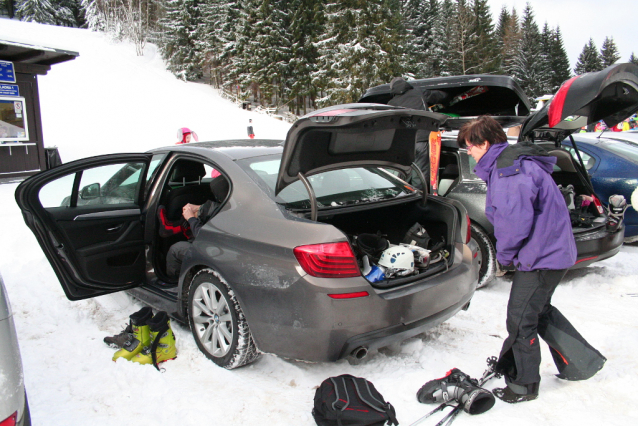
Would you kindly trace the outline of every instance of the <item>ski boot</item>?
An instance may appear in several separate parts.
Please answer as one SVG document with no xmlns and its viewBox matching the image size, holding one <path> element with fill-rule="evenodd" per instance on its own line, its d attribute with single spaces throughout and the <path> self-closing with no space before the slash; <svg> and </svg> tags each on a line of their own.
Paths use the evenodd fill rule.
<svg viewBox="0 0 638 426">
<path fill-rule="evenodd" d="M 418 401 L 422 403 L 447 403 L 450 401 L 456 401 L 468 414 L 480 414 L 491 409 L 495 402 L 494 395 L 489 391 L 480 387 L 477 380 L 470 377 L 458 369 L 455 368 L 450 371 L 442 378 L 430 381 L 423 385 L 417 394 Z"/>
<path fill-rule="evenodd" d="M 539 386 L 538 382 L 526 385 L 520 385 L 512 383 L 506 378 L 506 382 L 507 386 L 504 388 L 496 388 L 492 391 L 496 397 L 508 403 L 516 403 L 534 400 L 538 397 Z"/>
<path fill-rule="evenodd" d="M 176 358 L 176 351 L 175 338 L 170 326 L 170 319 L 165 311 L 159 311 L 152 319 L 148 321 L 150 332 L 150 344 L 132 358 L 132 361 L 141 364 L 153 364 L 159 371 L 158 363 L 160 363 Z"/>
<path fill-rule="evenodd" d="M 118 334 L 112 336 L 108 336 L 103 339 L 106 344 L 113 348 L 121 349 L 129 339 L 129 334 L 133 333 L 133 329 L 132 324 L 133 318 L 141 318 L 146 316 L 150 314 L 150 317 L 152 317 L 152 311 L 150 307 L 144 307 L 137 312 L 129 316 L 131 320 L 122 331 Z"/>
<path fill-rule="evenodd" d="M 114 353 L 113 361 L 115 361 L 119 358 L 123 358 L 130 360 L 136 355 L 141 352 L 144 347 L 150 345 L 150 335 L 148 322 L 153 316 L 152 311 L 150 307 L 144 307 L 139 311 L 131 315 L 129 327 L 131 328 L 131 332 L 127 334 L 127 339 L 122 346 L 123 347 Z"/>
</svg>

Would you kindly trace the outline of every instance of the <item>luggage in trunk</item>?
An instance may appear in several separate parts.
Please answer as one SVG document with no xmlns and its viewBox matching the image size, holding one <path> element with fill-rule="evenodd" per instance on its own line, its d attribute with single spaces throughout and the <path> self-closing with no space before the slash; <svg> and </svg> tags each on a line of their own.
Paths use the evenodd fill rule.
<svg viewBox="0 0 638 426">
<path fill-rule="evenodd" d="M 380 288 L 394 287 L 416 281 L 448 269 L 453 262 L 455 237 L 457 216 L 453 207 L 430 197 L 426 206 L 419 200 L 369 209 L 347 209 L 341 212 L 332 212 L 328 215 L 319 215 L 318 221 L 331 224 L 342 231 L 348 238 L 362 270 L 362 275 L 366 276 L 366 263 L 364 259 L 367 252 L 370 267 L 379 266 L 379 258 L 384 249 L 393 246 L 405 247 L 409 249 L 417 250 L 416 246 L 429 252 L 429 261 L 427 265 L 418 262 L 415 255 L 415 271 L 404 276 L 398 275 L 376 281 L 367 278 L 373 286 Z M 386 240 L 386 244 L 381 243 L 374 254 L 366 250 L 362 250 L 362 246 L 370 245 L 369 241 L 375 241 L 374 236 L 378 236 L 381 241 Z M 427 233 L 424 238 L 408 233 L 418 223 Z"/>
</svg>

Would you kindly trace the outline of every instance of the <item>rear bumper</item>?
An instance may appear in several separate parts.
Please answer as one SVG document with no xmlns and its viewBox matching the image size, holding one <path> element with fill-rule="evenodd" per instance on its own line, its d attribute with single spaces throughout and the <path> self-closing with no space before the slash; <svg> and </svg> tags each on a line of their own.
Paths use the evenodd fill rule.
<svg viewBox="0 0 638 426">
<path fill-rule="evenodd" d="M 361 286 L 361 281 L 354 278 L 340 280 L 343 285 L 349 280 L 358 287 L 323 288 L 318 280 L 307 276 L 276 296 L 261 294 L 260 300 L 269 300 L 269 313 L 262 312 L 257 315 L 246 315 L 257 346 L 263 352 L 272 353 L 289 358 L 319 362 L 330 362 L 346 357 L 353 349 L 363 346 L 372 349 L 385 346 L 417 335 L 447 320 L 468 304 L 474 294 L 478 277 L 477 269 L 470 249 L 465 245 L 464 261 L 451 270 L 417 283 L 383 291 Z M 332 299 L 327 294 L 367 291 L 369 296 L 351 299 Z"/>
<path fill-rule="evenodd" d="M 623 223 L 620 228 L 614 232 L 608 231 L 604 228 L 590 234 L 580 235 L 575 235 L 578 256 L 576 263 L 571 269 L 578 269 L 589 266 L 593 263 L 606 259 L 613 256 L 619 252 L 624 240 L 625 232 L 625 226 Z"/>
</svg>

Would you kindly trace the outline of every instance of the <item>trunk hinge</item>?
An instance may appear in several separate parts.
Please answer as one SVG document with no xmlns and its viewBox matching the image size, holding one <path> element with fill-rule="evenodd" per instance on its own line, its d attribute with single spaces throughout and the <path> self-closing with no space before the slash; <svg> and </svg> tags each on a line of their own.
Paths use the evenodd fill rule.
<svg viewBox="0 0 638 426">
<path fill-rule="evenodd" d="M 584 176 L 581 177 L 581 181 L 583 181 L 583 183 L 591 193 L 593 196 L 595 193 L 591 179 L 582 159 L 578 148 L 574 139 L 570 133 L 569 138 L 571 143 L 577 156 L 578 160 L 583 172 L 584 172 Z"/>
<path fill-rule="evenodd" d="M 425 207 L 427 203 L 428 188 L 426 179 L 422 171 L 416 164 L 417 163 L 412 163 L 411 167 L 419 177 L 421 180 L 423 188 L 422 190 L 423 196 L 423 206 Z"/>
<path fill-rule="evenodd" d="M 305 187 L 309 195 L 309 199 L 311 204 L 311 221 L 317 221 L 317 200 L 313 189 L 310 183 L 300 171 L 298 177 Z"/>
</svg>

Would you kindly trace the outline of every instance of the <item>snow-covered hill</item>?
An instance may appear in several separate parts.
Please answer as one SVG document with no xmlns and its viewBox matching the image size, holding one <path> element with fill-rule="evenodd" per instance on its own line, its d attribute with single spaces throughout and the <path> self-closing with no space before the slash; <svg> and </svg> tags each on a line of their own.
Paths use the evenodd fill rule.
<svg viewBox="0 0 638 426">
<path fill-rule="evenodd" d="M 455 367 L 479 377 L 488 356 L 497 355 L 505 335 L 505 311 L 511 280 L 501 279 L 476 294 L 469 309 L 427 333 L 396 346 L 372 353 L 362 365 L 352 366 L 345 361 L 321 364 L 296 362 L 269 355 L 247 367 L 227 372 L 206 359 L 198 350 L 188 329 L 174 324 L 178 345 L 178 359 L 163 364 L 165 373 L 125 361 L 111 362 L 112 351 L 102 341 L 103 336 L 119 332 L 130 314 L 142 306 L 123 293 L 77 302 L 68 301 L 30 230 L 26 228 L 13 198 L 16 184 L 0 185 L 0 222 L 4 224 L 0 246 L 0 268 L 14 309 L 34 425 L 68 426 L 137 425 L 314 425 L 310 412 L 316 386 L 329 376 L 348 373 L 369 379 L 396 408 L 400 423 L 407 426 L 432 408 L 416 402 L 415 394 L 421 385 Z M 205 85 L 180 82 L 164 70 L 154 46 L 148 46 L 145 57 L 136 57 L 132 44 L 112 42 L 102 35 L 80 30 L 0 20 L 0 36 L 12 35 L 23 41 L 77 51 L 81 54 L 75 61 L 53 66 L 49 74 L 39 79 L 46 146 L 58 146 L 64 162 L 86 156 L 123 151 L 139 151 L 174 143 L 177 127 L 187 126 L 198 132 L 201 140 L 245 137 L 247 120 L 252 117 L 258 137 L 284 138 L 289 125 L 260 114 L 240 110 Z M 634 385 L 638 377 L 638 296 L 638 246 L 625 246 L 619 255 L 581 271 L 570 273 L 555 293 L 554 304 L 571 320 L 580 332 L 609 359 L 603 371 L 587 382 L 566 382 L 558 379 L 547 346 L 543 346 L 541 394 L 537 401 L 512 406 L 498 401 L 494 408 L 480 416 L 459 415 L 455 425 L 638 425 L 638 409 L 634 401 Z M 504 384 L 500 381 L 493 381 L 488 388 Z"/>
</svg>

